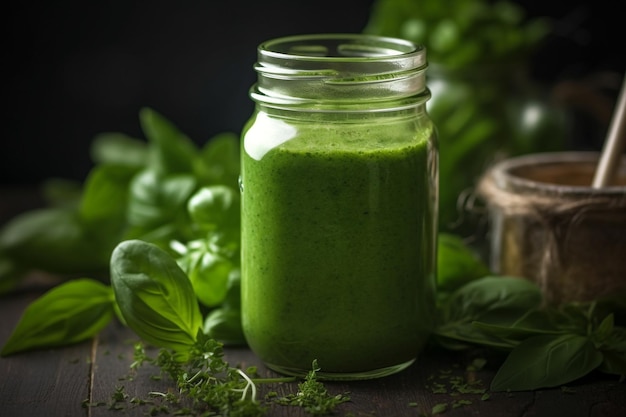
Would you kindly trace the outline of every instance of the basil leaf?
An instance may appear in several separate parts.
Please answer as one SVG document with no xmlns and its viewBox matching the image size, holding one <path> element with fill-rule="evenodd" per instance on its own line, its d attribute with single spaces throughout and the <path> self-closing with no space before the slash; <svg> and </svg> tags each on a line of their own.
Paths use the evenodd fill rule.
<svg viewBox="0 0 626 417">
<path fill-rule="evenodd" d="M 164 176 L 152 170 L 145 170 L 135 176 L 131 183 L 127 215 L 128 224 L 132 227 L 126 238 L 137 238 L 159 244 L 160 247 L 166 247 L 170 240 L 175 239 L 184 241 L 188 240 L 192 233 L 190 229 L 190 220 L 186 209 L 187 201 L 193 193 L 196 187 L 196 181 L 193 176 L 184 174 Z"/>
<path fill-rule="evenodd" d="M 187 201 L 194 191 L 196 183 L 194 178 L 189 175 L 183 175 L 163 176 L 152 170 L 146 170 L 136 175 L 131 184 L 128 214 L 128 220 L 130 224 L 149 228 L 173 221 L 185 213 Z"/>
<path fill-rule="evenodd" d="M 490 312 L 511 310 L 520 312 L 516 317 L 520 317 L 529 310 L 538 307 L 542 300 L 541 292 L 538 286 L 527 279 L 507 276 L 487 276 L 469 283 L 465 285 L 451 295 L 443 309 L 444 321 L 457 320 L 468 322 L 479 320 Z"/>
<path fill-rule="evenodd" d="M 83 278 L 73 280 L 57 286 L 47 292 L 30 304 L 24 312 L 19 322 L 0 353 L 4 356 L 22 351 L 46 347 L 69 345 L 93 337 L 112 320 L 114 313 L 114 300 L 111 288 L 98 281 Z"/>
<path fill-rule="evenodd" d="M 465 350 L 470 348 L 474 345 L 478 345 L 507 350 L 513 349 L 518 343 L 517 341 L 501 338 L 482 332 L 480 328 L 476 328 L 470 324 L 454 323 L 455 324 L 439 326 L 435 331 L 433 335 L 435 341 L 443 347 L 449 350 Z"/>
<path fill-rule="evenodd" d="M 228 276 L 228 280 L 226 286 L 226 294 L 219 308 L 214 309 L 209 313 L 205 319 L 203 329 L 205 334 L 227 345 L 245 345 L 245 340 L 241 320 L 241 298 L 240 294 L 241 282 L 241 274 L 239 268 L 232 268 Z"/>
<path fill-rule="evenodd" d="M 598 341 L 601 347 L 611 350 L 616 351 L 623 353 L 626 353 L 626 328 L 618 326 L 614 326 L 611 330 L 610 334 L 606 335 L 604 338 Z"/>
<path fill-rule="evenodd" d="M 148 147 L 146 142 L 134 138 L 122 133 L 101 133 L 96 135 L 91 144 L 90 151 L 92 160 L 97 164 L 113 164 L 140 169 L 146 166 L 148 159 Z"/>
<path fill-rule="evenodd" d="M 613 293 L 609 296 L 600 297 L 596 301 L 596 310 L 600 315 L 613 314 L 615 324 L 623 326 L 626 325 L 626 291 L 622 290 Z"/>
<path fill-rule="evenodd" d="M 197 224 L 209 230 L 234 228 L 238 230 L 240 227 L 240 198 L 239 193 L 232 188 L 224 185 L 204 186 L 189 199 L 187 206 L 191 219 Z"/>
<path fill-rule="evenodd" d="M 107 248 L 101 241 L 102 237 L 97 230 L 92 230 L 88 228 L 76 209 L 54 208 L 45 208 L 28 211 L 17 216 L 4 226 L 0 233 L 0 250 L 16 262 L 20 264 L 54 273 L 70 273 L 100 271 L 107 270 L 111 247 Z"/>
<path fill-rule="evenodd" d="M 227 287 L 227 293 L 225 298 L 222 303 L 222 307 L 234 310 L 240 310 L 241 304 L 241 272 L 240 268 L 233 268 L 230 273 L 228 278 Z"/>
<path fill-rule="evenodd" d="M 147 108 L 142 108 L 139 115 L 142 129 L 150 143 L 150 150 L 149 167 L 158 172 L 164 174 L 169 174 L 192 173 L 194 162 L 199 156 L 198 150 L 193 142 L 172 123 L 154 110 Z"/>
<path fill-rule="evenodd" d="M 599 368 L 600 371 L 611 374 L 623 376 L 626 376 L 626 351 L 619 352 L 615 351 L 607 350 L 602 352 L 603 357 L 603 361 Z"/>
<path fill-rule="evenodd" d="M 490 275 L 490 270 L 464 242 L 461 237 L 446 233 L 439 233 L 438 238 L 437 277 L 437 286 L 438 292 L 452 292 L 467 283 L 485 276 Z"/>
<path fill-rule="evenodd" d="M 626 328 L 614 325 L 613 320 L 613 314 L 608 314 L 598 327 L 592 334 L 592 338 L 601 351 L 604 359 L 602 364 L 600 370 L 607 373 L 626 376 Z"/>
<path fill-rule="evenodd" d="M 242 327 L 240 310 L 228 308 L 219 308 L 210 312 L 206 318 L 203 329 L 204 333 L 226 345 L 245 345 L 246 343 Z"/>
<path fill-rule="evenodd" d="M 487 340 L 494 339 L 503 345 L 507 344 L 511 347 L 515 347 L 524 340 L 531 337 L 539 335 L 559 335 L 569 333 L 567 330 L 557 327 L 548 319 L 548 315 L 541 311 L 533 311 L 510 324 L 506 324 L 507 319 L 503 320 L 505 324 L 499 324 L 493 320 L 489 321 L 489 317 L 483 317 L 483 321 L 473 321 L 472 328 L 478 331 Z M 535 320 L 539 316 L 545 319 L 540 322 Z M 479 339 L 476 343 L 482 343 Z M 527 318 L 532 316 L 531 321 Z"/>
<path fill-rule="evenodd" d="M 146 342 L 160 347 L 174 350 L 181 359 L 186 358 L 191 347 L 195 343 L 197 334 L 202 327 L 202 318 L 196 297 L 189 279 L 170 255 L 156 245 L 138 240 L 122 241 L 114 250 L 111 259 L 111 281 L 119 308 L 126 323 L 136 334 Z"/>
<path fill-rule="evenodd" d="M 604 318 L 593 332 L 593 338 L 601 343 L 602 342 L 610 338 L 613 333 L 615 328 L 614 321 L 614 314 L 608 314 Z"/>
<path fill-rule="evenodd" d="M 202 179 L 205 184 L 223 184 L 236 189 L 238 188 L 238 180 L 240 172 L 240 148 L 238 136 L 233 133 L 224 133 L 213 136 L 202 149 L 200 153 L 200 159 L 196 167 L 197 176 Z"/>
<path fill-rule="evenodd" d="M 515 340 L 508 340 L 483 332 L 479 326 L 472 326 L 473 322 L 482 322 L 490 325 L 503 326 L 507 327 L 519 320 L 530 310 L 538 308 L 542 300 L 541 292 L 538 286 L 528 280 L 522 278 L 502 276 L 487 276 L 466 284 L 454 292 L 439 307 L 439 321 L 433 333 L 435 340 L 444 347 L 457 350 L 469 348 L 471 344 L 475 344 L 508 349 L 515 347 L 519 343 Z"/>
<path fill-rule="evenodd" d="M 110 223 L 115 222 L 122 224 L 125 220 L 125 215 L 127 206 L 128 192 L 129 185 L 132 178 L 136 173 L 136 169 L 118 165 L 101 164 L 93 168 L 90 172 L 86 180 L 82 197 L 80 204 L 80 214 L 83 220 L 90 222 L 103 221 Z"/>
<path fill-rule="evenodd" d="M 184 254 L 176 261 L 187 275 L 193 287 L 193 289 L 199 301 L 204 305 L 210 307 L 214 307 L 221 303 L 225 298 L 227 293 L 229 275 L 235 267 L 231 261 L 217 253 L 212 251 L 208 240 L 195 240 L 188 243 L 184 250 Z"/>
<path fill-rule="evenodd" d="M 564 335 L 541 335 L 532 337 L 525 340 L 512 350 L 496 374 L 491 383 L 491 391 L 519 391 L 553 387 L 565 384 L 575 380 L 587 374 L 600 366 L 604 358 L 587 337 L 574 334 Z"/>
</svg>

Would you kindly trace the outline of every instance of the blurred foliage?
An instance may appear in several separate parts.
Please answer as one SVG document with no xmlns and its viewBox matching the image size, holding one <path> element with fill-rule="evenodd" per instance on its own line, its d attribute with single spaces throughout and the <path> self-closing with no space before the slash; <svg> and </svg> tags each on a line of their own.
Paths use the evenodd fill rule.
<svg viewBox="0 0 626 417">
<path fill-rule="evenodd" d="M 550 31 L 550 21 L 546 18 L 538 18 L 528 19 L 523 8 L 513 1 L 461 0 L 376 0 L 364 32 L 407 39 L 426 46 L 430 62 L 442 65 L 449 69 L 461 69 L 477 63 L 482 64 L 524 59 Z"/>
<path fill-rule="evenodd" d="M 551 31 L 550 19 L 542 17 L 528 18 L 522 7 L 512 1 L 464 0 L 376 0 L 364 33 L 404 38 L 425 46 L 429 63 L 427 82 L 433 98 L 427 103 L 427 109 L 438 129 L 440 158 L 439 173 L 439 229 L 467 236 L 474 234 L 483 211 L 474 209 L 473 189 L 482 174 L 494 163 L 504 158 L 527 153 L 562 150 L 565 143 L 565 113 L 550 103 L 549 91 L 531 80 L 528 76 L 531 54 Z"/>
</svg>

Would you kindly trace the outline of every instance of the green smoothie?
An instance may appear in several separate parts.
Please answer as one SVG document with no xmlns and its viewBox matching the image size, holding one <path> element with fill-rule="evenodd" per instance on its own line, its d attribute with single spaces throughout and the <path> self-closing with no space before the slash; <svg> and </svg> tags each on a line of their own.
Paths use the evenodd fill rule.
<svg viewBox="0 0 626 417">
<path fill-rule="evenodd" d="M 433 184 L 433 164 L 429 129 L 416 137 L 414 126 L 370 124 L 359 128 L 331 123 L 324 127 L 282 131 L 286 135 L 259 151 L 254 138 L 247 138 L 242 161 L 242 308 L 244 331 L 250 347 L 268 366 L 285 373 L 306 374 L 315 358 L 324 374 L 356 374 L 411 363 L 422 348 L 433 324 L 435 245 L 434 232 L 435 188 Z"/>
</svg>

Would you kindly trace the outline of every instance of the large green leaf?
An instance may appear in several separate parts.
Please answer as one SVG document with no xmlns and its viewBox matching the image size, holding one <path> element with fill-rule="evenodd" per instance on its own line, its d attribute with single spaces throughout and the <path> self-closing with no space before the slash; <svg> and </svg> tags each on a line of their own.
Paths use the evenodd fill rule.
<svg viewBox="0 0 626 417">
<path fill-rule="evenodd" d="M 22 351 L 40 348 L 67 345 L 85 340 L 95 335 L 110 322 L 114 314 L 114 302 L 113 293 L 110 287 L 97 281 L 85 278 L 70 281 L 53 288 L 37 299 L 28 306 L 10 337 L 1 351 L 2 356 Z"/>
<path fill-rule="evenodd" d="M 189 279 L 169 254 L 153 244 L 137 240 L 128 240 L 120 243 L 115 249 L 111 258 L 111 281 L 119 308 L 126 323 L 137 335 L 145 341 L 156 346 L 173 350 L 183 359 L 187 356 L 191 346 L 195 343 L 198 332 L 202 327 L 202 318 L 197 299 Z"/>
<path fill-rule="evenodd" d="M 525 340 L 511 352 L 496 374 L 491 383 L 491 391 L 519 391 L 553 387 L 565 384 L 580 378 L 600 366 L 603 360 L 602 354 L 595 347 L 588 337 L 575 334 L 567 334 L 563 335 L 541 335 L 532 337 Z"/>
</svg>

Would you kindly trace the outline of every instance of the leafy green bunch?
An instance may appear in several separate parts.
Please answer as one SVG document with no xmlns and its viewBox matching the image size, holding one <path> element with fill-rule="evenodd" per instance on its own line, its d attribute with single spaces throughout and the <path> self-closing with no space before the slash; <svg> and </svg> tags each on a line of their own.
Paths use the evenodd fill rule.
<svg viewBox="0 0 626 417">
<path fill-rule="evenodd" d="M 192 288 L 191 304 L 199 304 L 205 320 L 205 330 L 213 336 L 234 343 L 243 343 L 239 311 L 239 238 L 240 218 L 238 181 L 239 169 L 239 144 L 237 135 L 226 133 L 212 137 L 201 150 L 169 121 L 153 110 L 145 108 L 140 111 L 140 120 L 147 142 L 119 133 L 107 133 L 97 136 L 92 143 L 92 154 L 95 164 L 83 184 L 54 183 L 56 187 L 47 187 L 50 206 L 26 212 L 10 220 L 0 231 L 0 290 L 8 293 L 26 273 L 34 269 L 65 277 L 78 277 L 55 288 L 31 306 L 24 316 L 14 336 L 3 349 L 3 354 L 29 347 L 40 347 L 75 341 L 91 336 L 107 323 L 111 305 L 129 303 L 122 293 L 130 297 L 136 288 L 118 288 L 117 304 L 110 304 L 112 295 L 106 284 L 131 264 L 140 271 L 131 285 L 154 286 L 155 291 L 165 290 L 153 278 L 166 270 L 179 277 L 178 281 Z M 111 256 L 121 242 L 130 242 L 117 249 L 123 256 Z M 195 339 L 195 329 L 189 329 L 188 339 Z M 161 261 L 164 257 L 169 261 L 166 269 Z M 25 338 L 25 327 L 33 334 Z M 160 309 L 146 301 L 145 306 Z"/>
<path fill-rule="evenodd" d="M 520 57 L 527 55 L 546 35 L 550 27 L 547 18 L 538 18 L 527 20 L 523 9 L 517 3 L 507 0 L 490 1 L 486 0 L 377 0 L 374 4 L 364 33 L 404 38 L 427 47 L 430 61 L 450 69 L 459 69 L 471 64 L 500 62 L 510 60 L 519 61 Z"/>
<path fill-rule="evenodd" d="M 572 302 L 559 305 L 548 305 L 544 302 L 540 288 L 528 279 L 487 274 L 488 269 L 456 235 L 440 235 L 438 321 L 432 342 L 449 350 L 466 350 L 477 347 L 484 347 L 503 354 L 505 358 L 491 382 L 491 391 L 520 391 L 559 386 L 572 382 L 594 371 L 599 371 L 625 378 L 626 374 L 626 329 L 624 319 L 626 308 L 626 296 L 621 294 L 588 302 Z"/>
<path fill-rule="evenodd" d="M 363 31 L 370 34 L 404 38 L 426 47 L 429 66 L 426 77 L 432 96 L 428 103 L 428 112 L 438 129 L 439 157 L 439 230 L 467 236 L 475 233 L 479 219 L 472 206 L 476 183 L 482 175 L 496 160 L 525 153 L 562 150 L 566 140 L 566 118 L 562 109 L 550 102 L 547 91 L 532 79 L 529 72 L 532 56 L 552 29 L 552 22 L 546 17 L 528 17 L 524 9 L 513 0 L 376 0 Z"/>
</svg>

